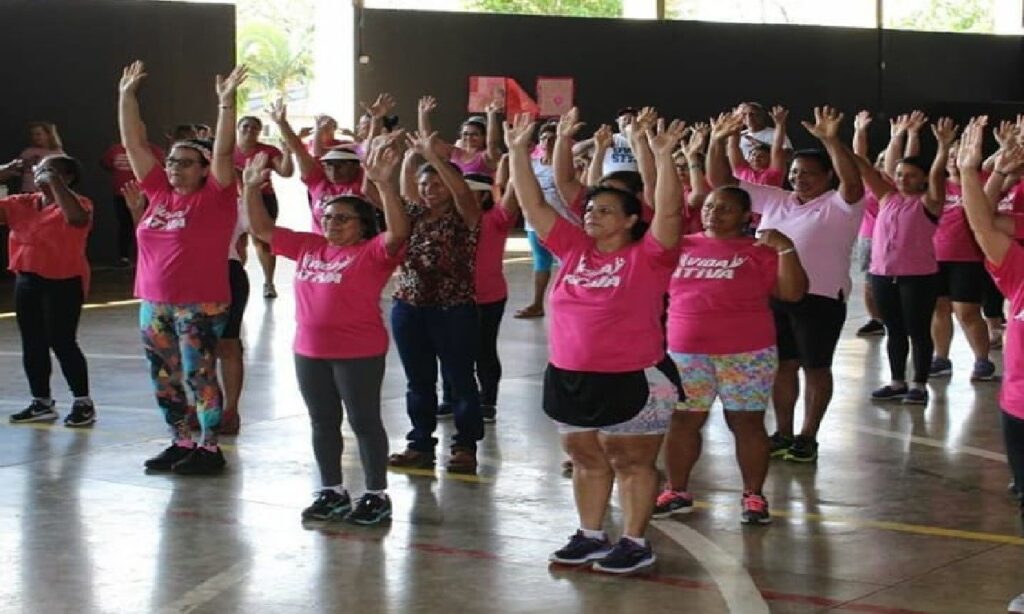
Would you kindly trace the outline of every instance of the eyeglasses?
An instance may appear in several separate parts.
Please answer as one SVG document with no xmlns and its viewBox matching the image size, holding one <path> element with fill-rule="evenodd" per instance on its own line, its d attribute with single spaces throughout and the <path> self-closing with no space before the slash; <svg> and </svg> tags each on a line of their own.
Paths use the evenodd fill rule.
<svg viewBox="0 0 1024 614">
<path fill-rule="evenodd" d="M 477 132 L 467 131 L 463 131 L 460 136 L 465 137 L 482 137 L 482 134 Z"/>
<path fill-rule="evenodd" d="M 181 158 L 167 157 L 165 160 L 165 167 L 170 168 L 182 168 L 187 169 L 199 163 L 199 160 L 188 158 Z"/>
<path fill-rule="evenodd" d="M 322 215 L 322 221 L 329 223 L 333 221 L 342 224 L 349 222 L 349 221 L 358 219 L 358 216 L 349 214 L 340 213 L 334 214 L 326 213 Z"/>
</svg>

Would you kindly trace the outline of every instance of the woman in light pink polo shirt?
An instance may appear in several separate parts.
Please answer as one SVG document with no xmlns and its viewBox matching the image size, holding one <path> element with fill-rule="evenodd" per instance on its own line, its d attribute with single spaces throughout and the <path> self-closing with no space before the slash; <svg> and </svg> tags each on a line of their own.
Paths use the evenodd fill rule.
<svg viewBox="0 0 1024 614">
<path fill-rule="evenodd" d="M 921 157 L 902 158 L 895 167 L 895 187 L 864 158 L 859 158 L 862 176 L 879 203 L 879 210 L 873 231 L 870 270 L 870 283 L 887 332 L 887 348 L 891 377 L 890 383 L 872 392 L 872 399 L 882 401 L 902 399 L 904 404 L 926 404 L 928 400 L 927 385 L 933 348 L 930 325 L 936 299 L 938 265 L 936 261 L 933 239 L 945 200 L 945 166 L 957 128 L 949 118 L 942 118 L 931 127 L 939 147 L 930 168 Z M 911 346 L 913 350 L 914 377 L 912 386 L 908 387 L 906 376 L 906 360 Z M 900 139 L 892 138 L 886 152 L 887 160 L 895 160 L 900 154 Z"/>
<path fill-rule="evenodd" d="M 1008 460 L 1016 484 L 1024 484 L 1024 356 L 1021 351 L 1024 346 L 1024 331 L 1021 316 L 1024 311 L 1024 249 L 1013 238 L 997 221 L 993 202 L 986 197 L 979 168 L 982 160 L 982 145 L 984 137 L 984 119 L 974 118 L 964 130 L 958 156 L 963 196 L 963 205 L 969 224 L 986 259 L 986 265 L 1002 293 L 1010 300 L 1012 317 L 1008 318 L 1004 356 L 1004 375 L 999 398 L 1004 436 Z M 1018 170 L 1024 163 L 1024 153 L 1018 144 L 1003 155 L 1005 160 L 1013 160 Z M 1009 612 L 1024 612 L 1024 592 L 1009 603 Z"/>
</svg>

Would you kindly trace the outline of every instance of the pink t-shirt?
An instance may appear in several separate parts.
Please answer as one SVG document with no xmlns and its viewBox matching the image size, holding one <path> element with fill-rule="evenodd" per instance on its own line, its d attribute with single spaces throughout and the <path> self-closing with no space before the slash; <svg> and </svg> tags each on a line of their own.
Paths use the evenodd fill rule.
<svg viewBox="0 0 1024 614">
<path fill-rule="evenodd" d="M 391 257 L 387 252 L 384 233 L 358 244 L 346 246 L 331 245 L 323 236 L 277 227 L 274 232 L 271 243 L 274 253 L 296 261 L 294 283 L 296 303 L 296 332 L 293 348 L 296 354 L 312 358 L 337 359 L 371 357 L 385 354 L 388 346 L 388 337 L 381 314 L 380 301 L 383 288 L 404 256 L 404 247 Z"/>
<path fill-rule="evenodd" d="M 484 213 L 481 218 L 475 265 L 475 297 L 478 304 L 494 303 L 506 299 L 508 292 L 507 284 L 503 271 L 504 247 L 509 234 L 518 219 L 518 214 L 510 215 L 500 203 Z"/>
<path fill-rule="evenodd" d="M 281 150 L 274 146 L 262 143 L 257 143 L 253 149 L 248 152 L 244 152 L 236 145 L 233 155 L 233 164 L 236 169 L 242 170 L 248 162 L 250 160 L 260 153 L 265 153 L 268 158 L 268 168 L 273 162 L 273 160 L 282 158 L 283 154 Z M 269 180 L 260 187 L 263 194 L 275 194 L 272 184 Z"/>
<path fill-rule="evenodd" d="M 1021 351 L 1024 347 L 1024 283 L 1024 248 L 1012 242 L 1001 264 L 997 266 L 986 260 L 986 265 L 999 289 L 1011 302 L 1011 316 L 1007 320 L 1006 342 L 1004 346 L 1004 372 L 1000 394 L 1000 405 L 1005 412 L 1015 417 L 1024 419 L 1024 356 Z"/>
<path fill-rule="evenodd" d="M 733 354 L 758 350 L 775 345 L 776 333 L 770 302 L 778 277 L 778 255 L 774 249 L 756 245 L 754 238 L 712 239 L 700 233 L 681 238 L 679 260 L 669 286 L 670 298 L 667 329 L 669 351 L 696 354 Z"/>
<path fill-rule="evenodd" d="M 864 199 L 852 204 L 846 202 L 837 190 L 830 190 L 810 201 L 802 204 L 794 192 L 772 187 L 740 182 L 740 187 L 749 192 L 754 212 L 763 214 L 759 229 L 777 229 L 793 241 L 809 280 L 809 293 L 830 298 L 846 300 L 851 292 L 850 265 L 851 253 L 861 221 Z"/>
<path fill-rule="evenodd" d="M 931 275 L 938 271 L 933 241 L 937 223 L 928 213 L 923 201 L 925 195 L 907 196 L 892 190 L 882 201 L 873 232 L 869 273 L 880 276 L 906 276 Z"/>
<path fill-rule="evenodd" d="M 593 240 L 583 230 L 559 217 L 543 244 L 560 260 L 561 265 L 549 298 L 549 360 L 555 367 L 576 371 L 619 373 L 644 369 L 658 363 L 665 354 L 661 317 L 670 275 L 678 260 L 678 250 L 663 248 L 649 231 L 639 240 L 615 252 L 605 253 L 598 251 Z"/>
<path fill-rule="evenodd" d="M 163 169 L 155 165 L 140 184 L 149 203 L 136 229 L 138 256 L 135 284 L 135 296 L 148 301 L 174 304 L 217 303 L 230 301 L 228 280 L 228 254 L 232 233 L 237 221 L 237 191 L 234 183 L 222 188 L 210 174 L 199 191 L 185 195 L 174 192 Z"/>
<path fill-rule="evenodd" d="M 81 207 L 90 213 L 90 218 L 87 225 L 78 228 L 69 224 L 60 206 L 55 203 L 44 205 L 44 197 L 42 193 L 15 195 L 0 199 L 0 213 L 4 214 L 9 231 L 9 269 L 14 272 L 33 273 L 48 279 L 68 279 L 80 276 L 83 281 L 83 291 L 88 292 L 90 269 L 86 254 L 87 238 L 93 226 L 93 204 L 88 198 L 76 194 Z"/>
<path fill-rule="evenodd" d="M 449 160 L 458 167 L 463 174 L 479 174 L 493 177 L 495 171 L 487 165 L 485 150 L 472 153 L 454 146 Z"/>
<path fill-rule="evenodd" d="M 962 205 L 961 184 L 946 180 L 946 199 L 933 240 L 937 260 L 944 262 L 979 262 L 983 260 L 983 254 L 975 239 L 967 221 Z"/>
<path fill-rule="evenodd" d="M 306 186 L 311 198 L 312 231 L 319 234 L 323 234 L 322 225 L 323 208 L 322 204 L 325 200 L 335 196 L 348 195 L 363 197 L 363 171 L 361 170 L 356 180 L 345 183 L 332 183 L 326 176 L 320 166 L 315 166 L 308 176 L 302 177 L 302 181 Z"/>
<path fill-rule="evenodd" d="M 734 174 L 736 178 L 749 183 L 760 185 L 764 185 L 778 187 L 782 186 L 786 175 L 781 171 L 772 167 L 767 167 L 761 170 L 756 170 L 748 165 L 737 168 Z"/>
<path fill-rule="evenodd" d="M 135 179 L 125 148 L 121 143 L 115 143 L 108 148 L 101 159 L 100 163 L 103 168 L 111 172 L 111 186 L 115 195 L 120 195 L 122 187 Z M 150 143 L 149 148 L 161 167 L 164 163 L 164 151 Z"/>
<path fill-rule="evenodd" d="M 875 196 L 869 189 L 865 188 L 864 207 L 864 212 L 859 230 L 858 236 L 862 238 L 866 238 L 870 239 L 873 235 L 874 228 L 879 208 L 878 200 Z"/>
</svg>

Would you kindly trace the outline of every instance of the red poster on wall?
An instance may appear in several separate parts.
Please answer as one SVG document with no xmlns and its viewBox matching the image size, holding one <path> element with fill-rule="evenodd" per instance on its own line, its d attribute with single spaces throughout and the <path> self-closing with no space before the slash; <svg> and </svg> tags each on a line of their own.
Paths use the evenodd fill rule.
<svg viewBox="0 0 1024 614">
<path fill-rule="evenodd" d="M 506 78 L 491 76 L 469 76 L 469 93 L 467 109 L 471 113 L 484 113 L 488 104 L 495 100 L 504 101 L 506 96 Z"/>
<path fill-rule="evenodd" d="M 555 117 L 560 116 L 572 109 L 574 102 L 574 79 L 570 77 L 538 77 L 536 86 L 537 100 L 540 110 L 540 117 Z"/>
</svg>

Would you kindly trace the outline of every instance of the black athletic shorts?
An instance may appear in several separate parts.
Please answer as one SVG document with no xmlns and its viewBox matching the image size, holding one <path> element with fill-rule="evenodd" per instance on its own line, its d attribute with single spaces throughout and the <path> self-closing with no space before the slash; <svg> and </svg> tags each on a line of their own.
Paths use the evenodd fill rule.
<svg viewBox="0 0 1024 614">
<path fill-rule="evenodd" d="M 831 367 L 834 354 L 846 317 L 846 303 L 841 300 L 808 293 L 802 300 L 795 302 L 772 301 L 772 307 L 777 333 L 777 343 L 779 360 L 799 360 L 805 369 Z"/>
<path fill-rule="evenodd" d="M 937 296 L 946 297 L 955 302 L 981 304 L 986 286 L 985 279 L 988 275 L 982 262 L 940 261 L 937 279 Z"/>
<path fill-rule="evenodd" d="M 244 312 L 248 301 L 250 290 L 249 280 L 242 264 L 237 260 L 229 259 L 229 279 L 231 298 L 228 313 L 228 319 L 221 339 L 234 340 L 240 338 L 240 331 Z"/>
</svg>

